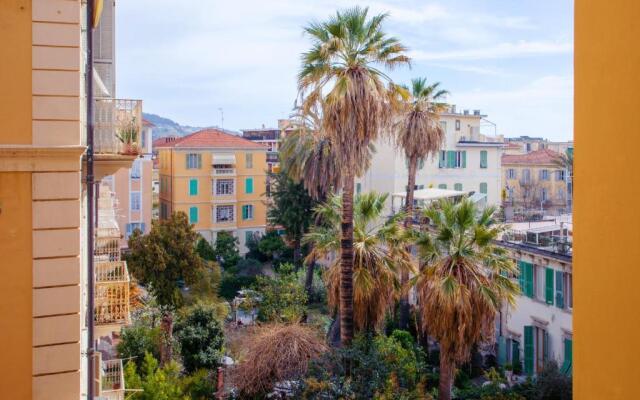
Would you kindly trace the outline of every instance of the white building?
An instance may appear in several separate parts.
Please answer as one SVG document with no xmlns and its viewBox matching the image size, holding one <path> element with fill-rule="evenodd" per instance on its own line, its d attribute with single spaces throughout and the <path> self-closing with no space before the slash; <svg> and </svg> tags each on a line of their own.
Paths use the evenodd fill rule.
<svg viewBox="0 0 640 400">
<path fill-rule="evenodd" d="M 501 245 L 509 250 L 520 271 L 519 282 L 522 293 L 517 299 L 515 307 L 504 306 L 497 320 L 497 332 L 496 336 L 498 361 L 502 365 L 519 363 L 524 374 L 533 375 L 540 371 L 547 362 L 554 360 L 564 372 L 571 374 L 573 329 L 572 320 L 573 298 L 571 236 L 571 220 L 565 216 L 548 221 L 513 224 L 512 229 L 503 239 Z"/>
<path fill-rule="evenodd" d="M 479 110 L 456 112 L 454 105 L 441 115 L 440 123 L 445 132 L 445 138 L 438 156 L 419 161 L 416 179 L 416 189 L 437 188 L 485 194 L 487 205 L 499 205 L 501 201 L 501 157 L 504 146 L 504 140 L 501 136 L 491 137 L 480 133 L 480 127 L 486 120 Z M 375 144 L 376 150 L 371 162 L 371 166 L 362 177 L 356 179 L 356 192 L 374 191 L 385 193 L 395 193 L 405 191 L 408 180 L 408 165 L 403 151 L 397 150 L 386 140 L 380 140 Z"/>
</svg>

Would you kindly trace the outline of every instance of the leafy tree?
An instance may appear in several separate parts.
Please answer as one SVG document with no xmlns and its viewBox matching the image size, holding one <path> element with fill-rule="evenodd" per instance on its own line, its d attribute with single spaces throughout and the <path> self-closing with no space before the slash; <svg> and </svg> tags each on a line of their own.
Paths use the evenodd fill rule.
<svg viewBox="0 0 640 400">
<path fill-rule="evenodd" d="M 217 399 L 217 380 L 216 371 L 210 371 L 202 369 L 182 378 L 181 385 L 184 393 L 187 394 L 190 400 L 213 400 Z"/>
<path fill-rule="evenodd" d="M 408 237 L 402 224 L 404 214 L 400 213 L 388 218 L 380 225 L 379 221 L 384 219 L 384 206 L 388 195 L 371 192 L 357 196 L 353 209 L 355 223 L 354 240 L 356 251 L 354 256 L 353 287 L 354 302 L 353 307 L 356 331 L 370 331 L 381 328 L 386 314 L 390 311 L 397 300 L 400 290 L 398 274 L 402 269 L 413 269 L 410 256 L 406 248 Z M 325 203 L 316 208 L 316 213 L 326 224 L 312 227 L 310 233 L 305 236 L 305 241 L 314 244 L 314 255 L 320 258 L 341 249 L 342 199 L 338 196 L 333 196 Z M 329 305 L 335 311 L 342 300 L 340 295 L 342 290 L 341 281 L 343 277 L 341 266 L 341 259 L 337 259 L 329 267 L 325 275 L 328 289 Z"/>
<path fill-rule="evenodd" d="M 280 235 L 275 231 L 269 231 L 262 237 L 258 243 L 258 247 L 259 251 L 267 257 L 267 259 L 277 259 L 286 251 L 287 247 L 284 241 Z"/>
<path fill-rule="evenodd" d="M 128 241 L 130 251 L 126 257 L 131 273 L 141 284 L 145 285 L 153 296 L 163 312 L 162 327 L 164 333 L 161 360 L 164 365 L 172 358 L 172 338 L 173 318 L 172 313 L 184 303 L 183 293 L 180 288 L 181 283 L 191 284 L 195 282 L 200 275 L 204 265 L 203 261 L 194 249 L 198 235 L 193 229 L 185 213 L 179 212 L 174 214 L 167 220 L 153 221 L 149 234 L 143 235 L 134 231 Z"/>
<path fill-rule="evenodd" d="M 123 327 L 121 335 L 121 340 L 117 345 L 118 357 L 125 359 L 131 358 L 138 368 L 141 368 L 146 355 L 144 354 L 148 353 L 156 359 L 160 357 L 161 332 L 159 328 L 151 328 L 141 325 L 134 325 L 129 327 Z"/>
<path fill-rule="evenodd" d="M 180 385 L 180 372 L 179 367 L 175 361 L 170 362 L 159 368 L 158 362 L 148 351 L 145 356 L 139 373 L 135 362 L 127 362 L 124 373 L 126 387 L 130 389 L 142 389 L 142 391 L 135 393 L 134 398 L 137 400 L 188 400 L 183 391 Z"/>
<path fill-rule="evenodd" d="M 353 339 L 353 271 L 354 265 L 353 198 L 355 177 L 363 172 L 370 157 L 370 146 L 389 124 L 392 111 L 392 99 L 384 82 L 389 79 L 382 70 L 409 63 L 409 59 L 404 53 L 406 49 L 397 39 L 387 36 L 381 26 L 388 15 L 382 14 L 369 17 L 368 8 L 355 7 L 341 12 L 324 22 L 309 24 L 304 30 L 313 43 L 311 49 L 302 55 L 302 66 L 298 76 L 299 95 L 303 100 L 301 108 L 303 114 L 309 114 L 322 107 L 322 129 L 334 144 L 330 147 L 342 172 L 339 182 L 342 187 L 341 262 L 340 296 L 341 342 L 347 344 Z"/>
<path fill-rule="evenodd" d="M 185 303 L 191 305 L 198 302 L 205 302 L 211 304 L 219 303 L 217 296 L 222 277 L 222 274 L 219 265 L 215 262 L 210 261 L 205 263 L 204 267 L 199 271 L 199 275 L 195 282 L 190 285 L 188 293 L 185 296 Z"/>
<path fill-rule="evenodd" d="M 440 363 L 439 400 L 451 399 L 451 386 L 455 366 L 468 361 L 474 345 L 487 341 L 493 333 L 496 313 L 505 302 L 513 304 L 520 289 L 508 276 L 518 273 L 506 250 L 494 244 L 504 231 L 506 227 L 495 223 L 494 216 L 496 209 L 492 206 L 480 211 L 468 198 L 456 204 L 449 201 L 439 201 L 424 211 L 424 216 L 430 220 L 431 229 L 420 233 L 416 243 L 421 261 L 425 266 L 416 279 L 416 287 L 422 331 L 430 333 L 440 344 Z"/>
<path fill-rule="evenodd" d="M 206 239 L 200 236 L 197 243 L 196 247 L 196 251 L 201 258 L 208 261 L 216 261 L 216 254 L 214 249 L 209 243 Z"/>
<path fill-rule="evenodd" d="M 215 369 L 219 364 L 221 358 L 224 354 L 223 350 L 224 338 L 222 326 L 213 308 L 200 304 L 198 304 L 187 311 L 184 316 L 180 318 L 176 324 L 175 331 L 177 341 L 180 343 L 182 358 L 185 369 L 188 373 L 192 373 L 199 369 Z"/>
<path fill-rule="evenodd" d="M 405 206 L 406 215 L 405 226 L 411 227 L 413 219 L 413 208 L 416 174 L 418 162 L 438 153 L 444 138 L 444 132 L 439 123 L 439 113 L 444 110 L 445 104 L 440 101 L 449 93 L 438 88 L 441 83 L 427 84 L 426 78 L 416 78 L 411 81 L 411 89 L 404 87 L 408 95 L 402 96 L 402 100 L 398 120 L 394 126 L 395 141 L 398 149 L 404 152 L 408 165 L 408 179 Z M 409 321 L 409 311 L 408 292 L 404 292 L 400 300 L 400 313 L 399 324 L 401 329 L 407 329 Z M 406 270 L 401 276 L 401 284 L 405 286 L 410 278 Z"/>
<path fill-rule="evenodd" d="M 312 222 L 312 210 L 315 205 L 313 200 L 305 188 L 303 183 L 297 182 L 290 178 L 285 171 L 270 174 L 273 182 L 271 196 L 273 201 L 273 205 L 269 210 L 268 216 L 273 224 L 280 225 L 285 229 L 288 240 L 293 244 L 294 250 L 294 262 L 297 266 L 301 257 L 301 243 L 302 237 L 309 227 Z"/>
<path fill-rule="evenodd" d="M 232 233 L 225 231 L 217 232 L 214 249 L 215 257 L 220 262 L 222 267 L 226 270 L 226 269 L 235 267 L 240 259 L 238 247 L 239 241 Z"/>
<path fill-rule="evenodd" d="M 256 276 L 244 276 L 233 273 L 225 272 L 224 271 L 218 294 L 222 297 L 227 300 L 233 300 L 237 294 L 239 290 L 244 288 L 248 288 L 254 285 L 256 281 Z"/>
<path fill-rule="evenodd" d="M 307 298 L 304 288 L 299 282 L 295 273 L 293 265 L 289 264 L 282 264 L 276 278 L 262 276 L 258 277 L 254 288 L 258 292 L 260 297 L 258 318 L 263 321 L 278 322 L 297 322 L 301 320 L 305 313 L 305 306 Z"/>
</svg>

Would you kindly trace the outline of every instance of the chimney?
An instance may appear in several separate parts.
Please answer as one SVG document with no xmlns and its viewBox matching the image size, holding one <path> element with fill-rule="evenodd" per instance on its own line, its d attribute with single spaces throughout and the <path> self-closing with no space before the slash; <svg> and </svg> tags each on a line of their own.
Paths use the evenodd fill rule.
<svg viewBox="0 0 640 400">
<path fill-rule="evenodd" d="M 463 113 L 465 115 L 469 115 L 469 110 L 467 109 L 465 109 Z"/>
<path fill-rule="evenodd" d="M 474 110 L 473 112 L 475 116 L 479 116 L 480 114 L 480 110 Z"/>
<path fill-rule="evenodd" d="M 453 106 L 452 104 L 450 108 L 451 112 L 451 113 L 455 114 L 456 112 L 456 106 L 454 103 Z"/>
</svg>

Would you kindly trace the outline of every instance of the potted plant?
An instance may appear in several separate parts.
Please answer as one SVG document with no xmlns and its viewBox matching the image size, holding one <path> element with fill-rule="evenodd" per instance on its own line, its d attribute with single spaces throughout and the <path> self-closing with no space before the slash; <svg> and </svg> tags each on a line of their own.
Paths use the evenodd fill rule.
<svg viewBox="0 0 640 400">
<path fill-rule="evenodd" d="M 136 118 L 134 117 L 128 122 L 124 123 L 117 134 L 117 137 L 120 141 L 124 145 L 123 154 L 131 155 L 135 155 L 139 154 L 138 141 L 139 128 L 136 122 Z"/>
</svg>

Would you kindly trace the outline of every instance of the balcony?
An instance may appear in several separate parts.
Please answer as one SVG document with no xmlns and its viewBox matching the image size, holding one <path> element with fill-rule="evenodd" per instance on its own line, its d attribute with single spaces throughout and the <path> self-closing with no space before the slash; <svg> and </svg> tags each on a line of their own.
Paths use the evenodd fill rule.
<svg viewBox="0 0 640 400">
<path fill-rule="evenodd" d="M 105 360 L 100 363 L 100 371 L 101 375 L 100 384 L 100 398 L 112 400 L 125 400 L 125 384 L 122 360 L 120 359 L 113 359 L 111 360 Z"/>
<path fill-rule="evenodd" d="M 269 163 L 278 163 L 279 161 L 279 157 L 278 152 L 271 152 L 271 151 L 267 153 L 266 157 L 266 161 Z"/>
<path fill-rule="evenodd" d="M 236 169 L 234 168 L 219 168 L 213 167 L 211 172 L 212 176 L 235 176 L 236 174 Z"/>
<path fill-rule="evenodd" d="M 130 304 L 129 291 L 130 279 L 125 261 L 108 261 L 95 263 L 95 314 L 94 321 L 96 326 L 103 325 L 125 325 L 130 323 Z"/>
<path fill-rule="evenodd" d="M 115 173 L 118 169 L 130 167 L 132 162 L 140 153 L 140 137 L 142 130 L 142 101 L 126 99 L 97 99 L 95 103 L 94 124 L 94 146 L 95 174 L 98 179 L 105 176 Z"/>
</svg>

